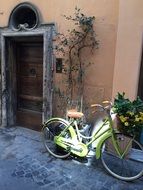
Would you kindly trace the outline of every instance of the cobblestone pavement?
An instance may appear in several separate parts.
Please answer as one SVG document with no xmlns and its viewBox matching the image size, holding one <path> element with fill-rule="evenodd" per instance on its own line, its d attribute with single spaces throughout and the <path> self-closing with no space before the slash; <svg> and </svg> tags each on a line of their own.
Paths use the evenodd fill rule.
<svg viewBox="0 0 143 190">
<path fill-rule="evenodd" d="M 19 127 L 15 128 L 10 128 L 8 129 L 0 128 L 0 186 L 0 190 L 64 190 L 101 190 L 143 190 L 143 178 L 129 183 L 118 180 L 106 173 L 102 166 L 100 161 L 98 161 L 94 158 L 86 160 L 76 160 L 75 158 L 63 159 L 57 159 L 48 154 L 45 150 L 45 148 L 42 143 L 40 133 L 27 129 Z"/>
</svg>

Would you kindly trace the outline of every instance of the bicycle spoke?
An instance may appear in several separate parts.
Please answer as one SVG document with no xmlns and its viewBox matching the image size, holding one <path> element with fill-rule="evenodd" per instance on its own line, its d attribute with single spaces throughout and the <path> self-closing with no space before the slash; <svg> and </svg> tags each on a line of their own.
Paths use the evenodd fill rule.
<svg viewBox="0 0 143 190">
<path fill-rule="evenodd" d="M 69 138 L 71 136 L 69 131 L 68 130 L 68 125 L 61 120 L 57 118 L 56 119 L 50 120 L 48 121 L 50 122 L 47 122 L 45 127 L 44 127 L 42 131 L 43 134 L 43 138 L 44 144 L 48 152 L 54 156 L 58 158 L 65 158 L 69 156 L 70 154 L 70 150 L 64 150 L 62 147 L 58 146 L 54 140 L 54 137 L 57 136 L 65 136 L 66 134 L 66 138 Z M 63 129 L 66 132 L 62 133 Z"/>
<path fill-rule="evenodd" d="M 119 148 L 122 150 L 122 157 L 119 157 L 116 150 L 115 149 L 114 145 L 112 143 L 112 139 L 111 137 L 104 143 L 102 151 L 102 162 L 104 166 L 110 174 L 120 179 L 130 181 L 138 178 L 142 176 L 143 168 L 143 149 L 141 145 L 133 139 L 129 137 L 127 137 L 118 133 L 119 134 L 115 134 L 117 138 L 116 137 Z M 139 149 L 137 149 L 131 148 L 134 146 Z M 105 147 L 107 144 L 108 146 L 107 146 L 105 150 Z M 139 161 L 137 160 L 140 159 Z"/>
</svg>

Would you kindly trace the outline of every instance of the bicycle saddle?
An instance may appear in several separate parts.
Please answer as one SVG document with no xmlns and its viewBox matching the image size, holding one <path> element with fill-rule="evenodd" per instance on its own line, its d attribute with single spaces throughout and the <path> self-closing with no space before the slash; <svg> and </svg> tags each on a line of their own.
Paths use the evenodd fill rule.
<svg viewBox="0 0 143 190">
<path fill-rule="evenodd" d="M 85 115 L 81 112 L 79 112 L 75 110 L 68 110 L 67 112 L 67 116 L 71 118 L 79 119 L 83 117 Z"/>
</svg>

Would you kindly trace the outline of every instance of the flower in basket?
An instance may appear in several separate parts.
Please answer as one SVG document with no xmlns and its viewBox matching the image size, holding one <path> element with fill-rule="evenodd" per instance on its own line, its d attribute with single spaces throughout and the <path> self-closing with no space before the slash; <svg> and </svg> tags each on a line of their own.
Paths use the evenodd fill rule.
<svg viewBox="0 0 143 190">
<path fill-rule="evenodd" d="M 125 93 L 120 94 L 119 92 L 118 94 L 114 101 L 113 108 L 114 113 L 116 113 L 118 118 L 120 122 L 120 125 L 118 125 L 118 130 L 123 133 L 127 135 L 134 136 L 139 136 L 140 133 L 143 127 L 143 102 L 138 96 L 136 100 L 132 101 L 131 101 L 127 98 L 125 98 Z"/>
</svg>

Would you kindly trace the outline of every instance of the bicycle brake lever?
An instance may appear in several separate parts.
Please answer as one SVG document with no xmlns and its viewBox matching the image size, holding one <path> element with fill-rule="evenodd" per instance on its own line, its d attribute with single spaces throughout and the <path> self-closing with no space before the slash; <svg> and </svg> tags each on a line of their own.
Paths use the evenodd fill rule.
<svg viewBox="0 0 143 190">
<path fill-rule="evenodd" d="M 105 110 L 105 109 L 102 105 L 98 104 L 92 104 L 91 106 L 92 108 L 97 107 L 103 110 Z M 96 112 L 97 111 L 93 111 L 92 113 Z"/>
</svg>

